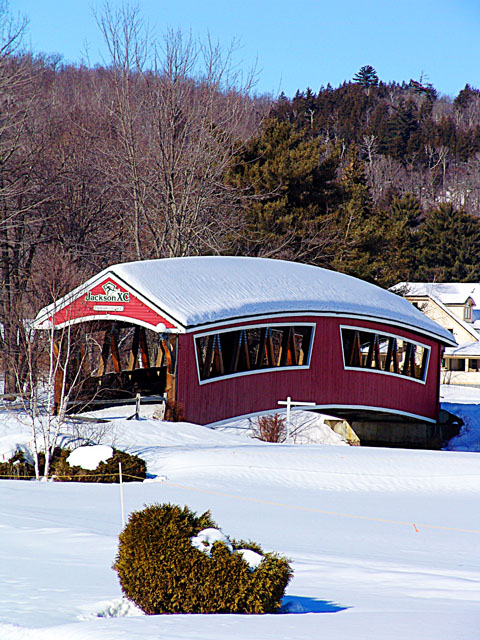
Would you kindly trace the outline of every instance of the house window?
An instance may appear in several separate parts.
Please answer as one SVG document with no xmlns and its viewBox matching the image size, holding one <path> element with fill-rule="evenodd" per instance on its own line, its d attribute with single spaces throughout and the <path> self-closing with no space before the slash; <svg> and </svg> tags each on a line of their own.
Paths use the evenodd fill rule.
<svg viewBox="0 0 480 640">
<path fill-rule="evenodd" d="M 450 359 L 450 365 L 449 369 L 452 371 L 465 371 L 465 359 L 463 358 L 454 358 Z"/>
<path fill-rule="evenodd" d="M 469 359 L 469 365 L 468 370 L 478 372 L 479 370 L 479 364 L 480 364 L 478 359 Z"/>
<path fill-rule="evenodd" d="M 341 327 L 341 336 L 345 369 L 365 369 L 381 373 L 390 374 L 411 378 L 425 382 L 427 371 L 430 351 L 430 347 L 404 339 L 403 337 L 390 334 L 377 333 L 371 330 L 353 327 Z"/>
<path fill-rule="evenodd" d="M 222 377 L 241 375 L 272 369 L 283 369 L 293 367 L 308 367 L 313 340 L 314 324 L 288 325 L 272 325 L 251 326 L 213 333 L 203 334 L 195 337 L 195 345 L 199 380 L 203 382 Z"/>
<path fill-rule="evenodd" d="M 467 303 L 464 308 L 464 320 L 470 322 L 472 319 L 472 307 L 470 303 Z"/>
</svg>

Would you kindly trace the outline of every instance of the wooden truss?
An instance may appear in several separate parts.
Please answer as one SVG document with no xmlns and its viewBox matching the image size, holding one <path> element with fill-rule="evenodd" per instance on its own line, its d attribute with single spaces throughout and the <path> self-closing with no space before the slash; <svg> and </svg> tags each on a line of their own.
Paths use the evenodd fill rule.
<svg viewBox="0 0 480 640">
<path fill-rule="evenodd" d="M 93 399 L 132 397 L 137 393 L 145 395 L 166 395 L 167 403 L 175 403 L 176 355 L 176 342 L 177 338 L 176 334 L 161 335 L 154 341 L 150 340 L 150 349 L 146 328 L 137 325 L 133 326 L 118 322 L 112 322 L 95 329 L 96 340 L 94 341 L 98 355 L 97 361 L 88 358 L 87 353 L 92 350 L 87 347 L 89 333 L 87 329 L 78 344 L 75 356 L 64 366 L 57 366 L 55 385 L 55 404 L 59 406 L 64 378 L 68 389 L 74 378 L 79 379 L 78 392 L 75 396 L 77 402 L 88 401 L 89 396 Z M 128 344 L 125 343 L 126 337 L 120 335 L 128 328 L 132 334 Z M 56 343 L 55 352 L 57 360 L 62 356 Z M 156 342 L 154 354 L 150 353 L 152 342 Z"/>
<path fill-rule="evenodd" d="M 248 328 L 204 336 L 195 339 L 200 378 L 204 380 L 211 378 L 266 368 L 297 366 L 305 363 L 308 351 L 304 344 L 305 340 L 296 335 L 294 326 L 274 326 L 257 328 L 253 327 L 254 335 L 250 334 Z"/>
</svg>

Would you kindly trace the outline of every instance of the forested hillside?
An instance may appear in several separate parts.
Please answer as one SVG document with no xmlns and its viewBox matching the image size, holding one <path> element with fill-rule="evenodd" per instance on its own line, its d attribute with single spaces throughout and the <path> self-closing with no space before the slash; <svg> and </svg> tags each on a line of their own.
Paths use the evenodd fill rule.
<svg viewBox="0 0 480 640">
<path fill-rule="evenodd" d="M 160 46 L 148 40 L 139 13 L 130 9 L 97 17 L 112 57 L 104 67 L 73 66 L 25 50 L 22 44 L 26 26 L 9 18 L 4 7 L 1 21 L 0 76 L 0 307 L 5 357 L 17 361 L 22 349 L 18 331 L 22 318 L 33 316 L 39 308 L 110 263 L 140 259 L 205 254 L 234 254 L 288 258 L 340 270 L 387 287 L 400 280 L 479 280 L 480 274 L 476 253 L 480 238 L 480 91 L 467 85 L 455 99 L 438 95 L 434 87 L 422 81 L 381 83 L 373 67 L 362 67 L 356 76 L 341 86 L 299 91 L 293 98 L 255 95 L 251 77 L 240 77 L 232 63 L 232 52 L 175 32 L 167 33 Z"/>
</svg>

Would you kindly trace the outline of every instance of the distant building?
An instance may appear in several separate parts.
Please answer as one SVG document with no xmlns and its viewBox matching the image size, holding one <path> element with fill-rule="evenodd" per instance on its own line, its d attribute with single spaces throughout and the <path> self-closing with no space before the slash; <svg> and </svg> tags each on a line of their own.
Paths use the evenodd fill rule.
<svg viewBox="0 0 480 640">
<path fill-rule="evenodd" d="M 480 321 L 479 317 L 480 309 L 476 307 L 480 304 L 480 283 L 417 283 L 403 282 L 395 286 L 393 290 L 402 295 L 430 318 L 452 333 L 458 346 L 446 348 L 442 362 L 441 382 L 470 385 L 480 385 Z"/>
</svg>

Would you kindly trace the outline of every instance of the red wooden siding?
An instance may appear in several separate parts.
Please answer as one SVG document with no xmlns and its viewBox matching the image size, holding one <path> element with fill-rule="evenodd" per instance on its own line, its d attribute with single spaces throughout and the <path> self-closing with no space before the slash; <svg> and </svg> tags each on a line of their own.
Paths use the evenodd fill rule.
<svg viewBox="0 0 480 640">
<path fill-rule="evenodd" d="M 53 319 L 56 325 L 82 318 L 88 319 L 93 316 L 110 318 L 112 315 L 127 322 L 131 319 L 141 321 L 155 327 L 160 323 L 164 323 L 166 328 L 174 328 L 173 324 L 142 302 L 127 289 L 116 282 L 114 278 L 108 277 L 88 291 L 84 291 L 79 297 L 53 315 Z M 110 296 L 113 300 L 101 299 L 109 296 L 104 287 L 108 288 L 111 282 L 115 288 Z M 101 297 L 97 300 L 93 299 L 96 295 Z"/>
<path fill-rule="evenodd" d="M 236 416 L 279 408 L 276 402 L 290 396 L 295 400 L 315 402 L 319 405 L 352 406 L 370 407 L 408 413 L 436 420 L 438 416 L 438 379 L 440 348 L 439 342 L 422 335 L 382 323 L 335 317 L 302 317 L 290 316 L 272 320 L 268 324 L 280 324 L 308 322 L 317 323 L 309 369 L 270 370 L 226 379 L 216 379 L 200 385 L 198 380 L 194 344 L 194 334 L 180 335 L 178 345 L 177 400 L 183 404 L 185 419 L 196 423 L 205 424 Z M 425 384 L 412 379 L 365 370 L 344 370 L 339 325 L 349 325 L 397 335 L 408 340 L 420 342 L 432 348 Z M 254 325 L 259 323 L 251 322 L 226 325 L 220 328 Z"/>
</svg>

